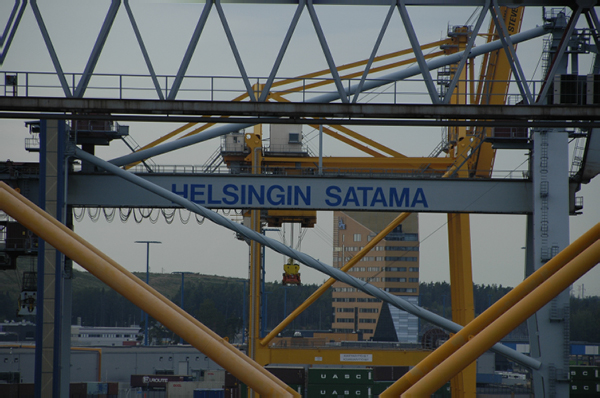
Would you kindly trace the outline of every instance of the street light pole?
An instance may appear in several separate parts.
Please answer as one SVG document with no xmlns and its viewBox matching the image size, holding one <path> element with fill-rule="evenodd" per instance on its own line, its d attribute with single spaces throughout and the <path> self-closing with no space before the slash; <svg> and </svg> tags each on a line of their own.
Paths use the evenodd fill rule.
<svg viewBox="0 0 600 398">
<path fill-rule="evenodd" d="M 193 274 L 193 272 L 175 271 L 177 272 L 172 272 L 175 274 L 181 274 L 181 295 L 180 306 L 183 311 L 184 309 L 184 278 L 185 274 Z M 180 337 L 180 345 L 183 345 L 183 339 L 184 338 Z"/>
<path fill-rule="evenodd" d="M 146 244 L 146 249 L 147 247 L 146 254 L 147 254 L 146 259 L 146 284 L 149 285 L 149 264 L 150 244 L 160 244 L 163 242 L 157 241 L 135 241 L 135 243 L 141 243 Z M 143 311 L 144 314 L 145 326 L 144 345 L 147 346 L 149 345 L 148 332 L 148 315 L 147 313 Z"/>
</svg>

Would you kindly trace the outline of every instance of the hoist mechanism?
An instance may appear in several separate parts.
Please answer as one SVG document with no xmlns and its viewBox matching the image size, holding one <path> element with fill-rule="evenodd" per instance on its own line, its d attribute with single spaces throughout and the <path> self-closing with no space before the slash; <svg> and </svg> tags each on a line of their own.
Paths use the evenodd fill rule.
<svg viewBox="0 0 600 398">
<path fill-rule="evenodd" d="M 282 284 L 285 286 L 290 285 L 301 285 L 300 273 L 299 271 L 300 267 L 299 264 L 295 263 L 293 259 L 290 257 L 283 267 L 284 268 Z"/>
</svg>

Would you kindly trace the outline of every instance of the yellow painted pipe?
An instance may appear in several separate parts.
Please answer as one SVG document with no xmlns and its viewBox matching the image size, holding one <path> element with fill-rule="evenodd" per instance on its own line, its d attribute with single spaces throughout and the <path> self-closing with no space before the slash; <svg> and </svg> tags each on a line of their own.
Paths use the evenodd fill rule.
<svg viewBox="0 0 600 398">
<path fill-rule="evenodd" d="M 141 280 L 102 252 L 61 223 L 42 210 L 26 198 L 16 192 L 3 182 L 0 182 L 0 188 L 5 190 L 35 211 L 40 215 L 60 229 L 84 245 L 113 266 L 121 271 L 124 275 L 128 277 L 134 282 L 145 288 L 175 311 L 179 313 L 185 317 L 221 343 L 224 346 L 262 372 L 268 377 L 298 397 L 299 394 L 247 356 L 217 334 L 169 300 L 153 288 L 147 285 Z"/>
<path fill-rule="evenodd" d="M 597 241 L 559 270 L 529 294 L 478 334 L 472 338 L 459 349 L 436 367 L 402 395 L 402 398 L 428 397 L 442 386 L 448 380 L 474 361 L 500 340 L 537 311 L 566 289 L 579 278 L 596 265 L 600 260 L 600 241 Z"/>
<path fill-rule="evenodd" d="M 379 396 L 383 398 L 397 397 L 403 393 L 468 341 L 470 337 L 477 334 L 554 274 L 566 264 L 573 260 L 576 256 L 595 242 L 600 239 L 600 222 L 585 233 L 514 288 L 475 319 L 467 325 L 441 346 L 414 367 Z"/>
<path fill-rule="evenodd" d="M 8 193 L 16 198 L 57 227 L 82 244 L 116 268 L 133 281 L 143 287 L 178 313 L 185 317 L 222 344 L 226 348 L 230 350 L 239 357 L 260 371 L 283 388 L 292 393 L 295 397 L 300 398 L 299 394 L 261 366 L 210 329 L 169 300 L 153 288 L 146 284 L 140 279 L 85 240 L 54 218 L 26 198 L 20 195 L 6 184 L 0 181 L 0 189 L 4 189 Z"/>
<path fill-rule="evenodd" d="M 336 281 L 334 278 L 330 278 L 321 286 L 287 317 L 264 338 L 260 342 L 262 346 L 265 346 L 298 316 L 302 312 L 319 298 Z M 346 272 L 358 262 L 376 245 L 395 228 L 403 222 L 411 213 L 403 212 L 395 219 L 383 230 L 378 234 L 361 250 L 346 264 L 341 269 L 341 271 Z"/>
<path fill-rule="evenodd" d="M 168 328 L 183 338 L 214 361 L 230 371 L 233 375 L 265 397 L 290 397 L 294 395 L 280 386 L 268 377 L 229 350 L 223 348 L 221 344 L 206 332 L 192 323 L 187 318 L 175 311 L 140 285 L 134 282 L 120 271 L 80 242 L 30 208 L 16 197 L 8 193 L 5 185 L 0 188 L 0 208 L 61 252 L 82 266 L 109 286 L 152 316 Z"/>
</svg>

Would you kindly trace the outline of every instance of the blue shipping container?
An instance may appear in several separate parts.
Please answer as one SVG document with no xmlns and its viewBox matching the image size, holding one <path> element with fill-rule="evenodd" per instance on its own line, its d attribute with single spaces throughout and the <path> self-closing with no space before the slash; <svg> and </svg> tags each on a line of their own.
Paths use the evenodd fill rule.
<svg viewBox="0 0 600 398">
<path fill-rule="evenodd" d="M 193 394 L 193 398 L 224 398 L 225 394 L 225 393 L 224 389 L 196 389 Z"/>
</svg>

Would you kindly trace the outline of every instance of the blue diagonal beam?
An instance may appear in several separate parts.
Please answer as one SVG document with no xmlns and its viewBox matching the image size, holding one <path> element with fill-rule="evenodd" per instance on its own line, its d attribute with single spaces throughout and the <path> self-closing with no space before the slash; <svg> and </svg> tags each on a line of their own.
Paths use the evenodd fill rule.
<svg viewBox="0 0 600 398">
<path fill-rule="evenodd" d="M 487 0 L 485 5 L 481 11 L 475 27 L 471 34 L 464 52 L 464 55 L 461 60 L 457 68 L 453 78 L 449 86 L 444 98 L 443 103 L 448 104 L 452 98 L 452 94 L 457 84 L 463 69 L 466 64 L 470 52 L 481 27 L 486 14 L 490 6 L 490 0 Z"/>
<path fill-rule="evenodd" d="M 312 22 L 327 62 L 340 98 L 343 103 L 347 103 L 349 102 L 347 93 L 343 87 L 339 74 L 323 32 L 315 9 L 314 10 L 313 0 L 307 0 L 307 6 Z"/>
<path fill-rule="evenodd" d="M 211 10 L 213 2 L 211 1 L 207 1 L 204 7 L 189 44 L 175 79 L 169 92 L 167 98 L 169 100 L 174 100 L 176 97 L 181 86 L 182 82 L 195 50 L 200 37 L 205 26 Z"/>
<path fill-rule="evenodd" d="M 75 90 L 74 97 L 79 98 L 83 97 L 98 61 L 116 16 L 121 3 L 121 0 L 112 0 L 111 4 L 100 31 L 81 78 Z"/>
<path fill-rule="evenodd" d="M 224 12 L 221 4 L 220 0 L 215 0 L 215 4 L 224 30 L 226 34 L 228 40 L 242 78 L 251 101 L 256 101 L 256 97 L 254 91 L 250 82 L 232 34 L 230 29 Z"/>
<path fill-rule="evenodd" d="M 499 37 L 502 43 L 511 68 L 522 97 L 525 103 L 529 104 L 533 103 L 533 98 L 526 81 L 526 77 L 523 71 L 515 51 L 514 45 L 511 39 L 501 14 L 497 0 L 493 0 L 493 6 L 489 11 L 496 26 Z"/>
<path fill-rule="evenodd" d="M 389 9 L 379 34 L 362 76 L 352 100 L 352 103 L 356 103 L 362 90 L 362 88 L 365 82 L 379 48 L 388 26 L 396 6 L 396 1 L 392 0 L 391 3 L 392 3 Z"/>
<path fill-rule="evenodd" d="M 164 100 L 164 96 L 152 64 L 148 53 L 143 40 L 132 11 L 128 0 L 124 0 L 124 5 L 139 45 L 142 52 L 143 57 L 145 61 L 152 80 L 154 84 L 157 94 L 160 100 Z"/>
<path fill-rule="evenodd" d="M 15 2 L 11 11 L 11 13 L 8 20 L 3 32 L 0 36 L 0 48 L 3 46 L 9 31 L 9 29 L 12 25 L 14 19 L 16 15 L 19 8 L 19 4 L 20 2 L 19 0 L 15 0 Z"/>
<path fill-rule="evenodd" d="M 71 98 L 73 96 L 67 81 L 61 65 L 48 32 L 46 27 L 42 16 L 37 4 L 37 0 L 31 0 L 31 7 L 39 27 L 41 33 L 44 40 L 50 56 L 63 90 L 67 98 Z"/>
<path fill-rule="evenodd" d="M 1 39 L 0 46 L 0 66 L 2 65 L 7 54 L 24 12 L 27 4 L 27 0 L 23 0 L 18 11 L 16 15 L 16 19 L 12 25 L 15 13 L 15 9 L 14 7 Z M 10 28 L 8 35 L 6 37 L 7 31 Z M 17 0 L 15 5 L 20 1 Z M 4 46 L 5 41 L 6 41 L 6 45 Z"/>
<path fill-rule="evenodd" d="M 261 93 L 259 100 L 260 102 L 264 102 L 267 97 L 280 66 L 296 26 L 306 4 L 306 0 L 299 0 L 299 3 L 291 22 L 283 42 L 280 50 L 268 79 Z"/>
<path fill-rule="evenodd" d="M 433 104 L 441 103 L 436 89 L 428 67 L 418 40 L 413 26 L 406 8 L 405 1 L 403 0 L 398 0 L 397 6 L 406 31 L 413 50 L 430 96 Z"/>
</svg>

